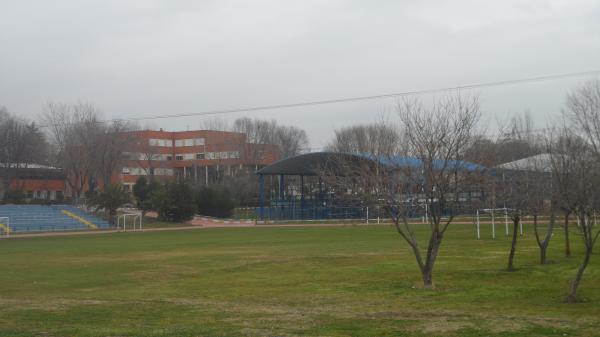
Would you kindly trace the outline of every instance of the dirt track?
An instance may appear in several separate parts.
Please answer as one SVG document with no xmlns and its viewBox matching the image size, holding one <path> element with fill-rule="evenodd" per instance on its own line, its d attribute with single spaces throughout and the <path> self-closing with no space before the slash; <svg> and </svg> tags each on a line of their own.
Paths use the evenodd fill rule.
<svg viewBox="0 0 600 337">
<path fill-rule="evenodd" d="M 287 227 L 335 227 L 358 226 L 370 226 L 391 225 L 387 223 L 378 224 L 372 221 L 368 224 L 364 223 L 350 223 L 328 224 L 324 223 L 306 224 L 252 224 L 245 223 L 241 224 L 229 223 L 210 224 L 198 225 L 192 225 L 173 227 L 149 228 L 146 229 L 128 230 L 126 232 L 152 232 L 167 231 L 190 230 L 194 230 L 216 228 L 271 228 L 276 227 L 280 228 Z M 10 236 L 0 235 L 0 240 L 7 239 L 41 237 L 66 236 L 89 235 L 115 233 L 124 232 L 123 230 L 110 229 L 108 230 L 94 230 L 80 231 L 58 232 L 28 233 L 11 234 Z M 453 224 L 467 225 L 474 224 L 471 222 L 464 222 L 453 222 Z M 481 222 L 480 226 L 491 225 L 491 222 Z M 530 221 L 522 221 L 523 225 L 533 223 Z M 504 222 L 496 222 L 496 226 L 504 225 Z M 422 224 L 420 221 L 412 224 Z M 509 221 L 509 226 L 513 225 Z"/>
<path fill-rule="evenodd" d="M 152 228 L 122 231 L 113 229 L 105 230 L 94 230 L 80 231 L 58 232 L 29 233 L 17 234 L 12 234 L 9 236 L 1 236 L 0 240 L 5 239 L 12 239 L 38 237 L 68 236 L 87 235 L 104 234 L 124 232 L 154 232 L 167 231 L 190 230 L 194 230 L 216 228 L 262 228 L 285 227 L 334 227 L 357 226 L 367 226 L 378 225 L 376 224 L 368 224 L 363 223 L 359 224 L 282 224 L 256 225 L 225 224 L 200 226 L 196 225 L 172 227 Z"/>
</svg>

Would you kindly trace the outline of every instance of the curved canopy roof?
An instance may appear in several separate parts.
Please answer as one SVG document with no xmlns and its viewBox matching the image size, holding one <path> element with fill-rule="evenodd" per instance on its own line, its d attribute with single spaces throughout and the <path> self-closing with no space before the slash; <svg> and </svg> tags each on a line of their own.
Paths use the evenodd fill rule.
<svg viewBox="0 0 600 337">
<path fill-rule="evenodd" d="M 496 168 L 501 169 L 519 171 L 529 171 L 548 172 L 552 171 L 551 159 L 551 155 L 547 153 L 540 154 L 510 162 L 498 165 Z"/>
<path fill-rule="evenodd" d="M 331 168 L 331 163 L 352 161 L 358 163 L 378 163 L 392 168 L 397 167 L 417 167 L 421 166 L 421 160 L 417 158 L 396 156 L 375 158 L 369 155 L 345 153 L 333 152 L 313 152 L 283 159 L 276 162 L 256 172 L 259 175 L 296 175 L 313 176 L 318 175 L 319 170 L 326 165 Z M 460 166 L 460 169 L 468 171 L 484 170 L 486 168 L 478 164 L 462 161 L 451 161 L 445 162 L 441 160 L 437 160 L 433 163 L 435 167 L 450 166 Z"/>
<path fill-rule="evenodd" d="M 302 154 L 280 160 L 256 172 L 258 175 L 296 175 L 313 176 L 317 175 L 320 168 L 327 164 L 342 160 L 350 160 L 354 159 L 363 160 L 369 160 L 366 158 L 358 155 L 352 154 L 333 152 L 314 152 L 312 153 Z"/>
</svg>

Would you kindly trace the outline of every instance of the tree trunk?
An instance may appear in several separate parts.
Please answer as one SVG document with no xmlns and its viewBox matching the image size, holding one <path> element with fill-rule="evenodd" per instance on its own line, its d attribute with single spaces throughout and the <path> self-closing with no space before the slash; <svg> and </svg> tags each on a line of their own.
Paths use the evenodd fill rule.
<svg viewBox="0 0 600 337">
<path fill-rule="evenodd" d="M 109 209 L 109 224 L 113 226 L 115 225 L 116 210 L 112 209 Z"/>
<path fill-rule="evenodd" d="M 569 303 L 573 303 L 577 302 L 577 289 L 581 280 L 583 274 L 587 266 L 592 252 L 591 247 L 586 247 L 585 255 L 584 260 L 578 271 L 574 280 L 572 281 L 569 294 L 566 300 Z"/>
<path fill-rule="evenodd" d="M 518 227 L 520 219 L 520 217 L 517 217 L 513 219 L 513 230 L 511 246 L 510 254 L 509 255 L 508 266 L 507 270 L 510 271 L 514 271 L 515 269 L 513 263 L 516 248 L 518 233 Z"/>
<path fill-rule="evenodd" d="M 570 213 L 566 213 L 565 216 L 564 228 L 565 240 L 565 255 L 566 257 L 570 257 L 571 255 L 570 245 L 569 232 L 569 219 Z"/>
<path fill-rule="evenodd" d="M 435 262 L 438 254 L 442 239 L 442 235 L 435 231 L 432 232 L 427 251 L 426 261 L 421 270 L 423 282 L 425 288 L 434 288 L 432 275 Z"/>
<path fill-rule="evenodd" d="M 422 272 L 423 283 L 425 288 L 433 288 L 433 283 L 432 274 L 433 270 L 432 266 L 428 266 L 430 267 L 423 268 L 421 272 Z"/>
<path fill-rule="evenodd" d="M 545 265 L 547 261 L 546 254 L 547 256 L 547 245 L 544 245 L 540 246 L 540 264 Z"/>
<path fill-rule="evenodd" d="M 534 229 L 536 240 L 540 249 L 540 262 L 542 265 L 547 263 L 547 249 L 552 236 L 553 230 L 555 224 L 555 220 L 556 220 L 554 211 L 553 210 L 550 216 L 550 220 L 545 233 L 543 240 L 540 240 L 538 226 L 538 216 L 534 214 Z"/>
</svg>

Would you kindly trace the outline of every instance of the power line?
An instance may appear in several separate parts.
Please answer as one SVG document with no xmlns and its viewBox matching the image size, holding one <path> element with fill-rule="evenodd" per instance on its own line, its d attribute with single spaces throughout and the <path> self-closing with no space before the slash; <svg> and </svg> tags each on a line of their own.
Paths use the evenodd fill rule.
<svg viewBox="0 0 600 337">
<path fill-rule="evenodd" d="M 460 86 L 436 88 L 375 95 L 350 97 L 333 99 L 280 104 L 238 108 L 210 110 L 192 113 L 158 115 L 142 117 L 118 118 L 98 121 L 98 123 L 104 123 L 116 121 L 123 121 L 121 122 L 189 117 L 218 115 L 245 112 L 249 112 L 280 109 L 285 109 L 310 106 L 323 105 L 342 103 L 373 100 L 387 98 L 395 98 L 408 96 L 428 94 L 440 92 L 455 91 L 497 86 L 503 86 L 527 83 L 550 81 L 561 79 L 599 75 L 600 70 L 590 70 L 592 71 L 576 72 L 550 75 L 518 79 L 488 82 Z M 40 125 L 38 127 L 48 127 L 52 125 Z"/>
</svg>

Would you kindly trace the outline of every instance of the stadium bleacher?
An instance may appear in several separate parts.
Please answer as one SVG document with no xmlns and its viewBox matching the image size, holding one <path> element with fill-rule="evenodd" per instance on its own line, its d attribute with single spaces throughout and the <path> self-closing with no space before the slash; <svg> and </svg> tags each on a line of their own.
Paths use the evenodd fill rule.
<svg viewBox="0 0 600 337">
<path fill-rule="evenodd" d="M 11 233 L 28 232 L 63 231 L 93 229 L 104 229 L 109 227 L 109 223 L 78 208 L 68 205 L 53 205 L 49 206 L 43 205 L 0 205 L 0 223 L 5 226 L 0 226 L 0 234 L 5 234 L 7 222 L 9 225 Z M 8 222 L 2 217 L 6 217 L 10 220 Z"/>
</svg>

